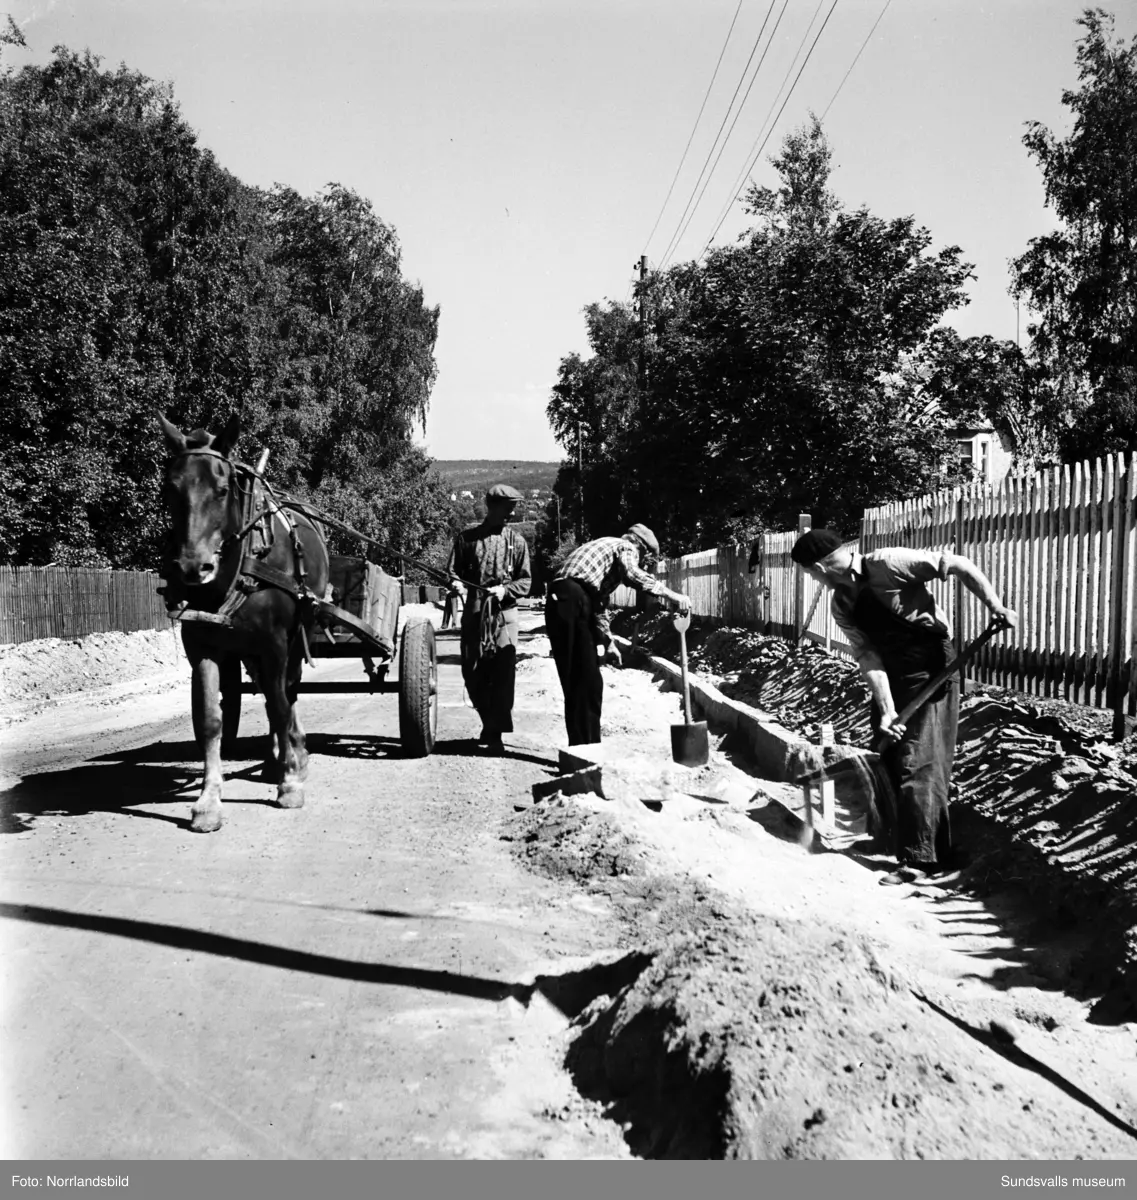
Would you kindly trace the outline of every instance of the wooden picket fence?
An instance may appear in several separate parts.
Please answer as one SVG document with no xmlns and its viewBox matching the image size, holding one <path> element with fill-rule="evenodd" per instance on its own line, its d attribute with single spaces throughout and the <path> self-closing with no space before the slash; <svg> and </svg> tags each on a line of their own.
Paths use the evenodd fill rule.
<svg viewBox="0 0 1137 1200">
<path fill-rule="evenodd" d="M 1137 453 L 1048 469 L 1031 476 L 1008 478 L 997 486 L 973 485 L 866 510 L 859 545 L 864 552 L 892 545 L 959 553 L 976 563 L 1020 619 L 1017 629 L 987 644 L 966 671 L 979 682 L 1114 711 L 1116 731 L 1137 711 Z M 810 519 L 804 514 L 798 531 L 769 533 L 759 540 L 759 561 L 753 574 L 747 569 L 750 547 L 726 546 L 660 562 L 656 572 L 672 588 L 690 595 L 693 613 L 717 621 L 751 625 L 778 636 L 812 641 L 845 658 L 850 652 L 833 621 L 826 591 L 793 565 L 789 550 Z M 930 585 L 962 644 L 972 641 L 988 623 L 988 609 L 954 578 Z"/>
<path fill-rule="evenodd" d="M 726 546 L 660 562 L 656 573 L 673 590 L 682 591 L 691 598 L 693 614 L 721 622 L 754 626 L 771 635 L 809 640 L 840 656 L 850 657 L 848 646 L 832 618 L 826 590 L 798 569 L 789 556 L 798 531 L 766 533 L 760 540 L 760 556 L 752 573 L 749 567 L 751 547 Z"/>
<path fill-rule="evenodd" d="M 892 545 L 954 551 L 974 560 L 1019 619 L 1018 628 L 986 645 L 967 674 L 981 682 L 1137 716 L 1137 623 L 1137 454 L 1121 454 L 1005 480 L 998 486 L 951 490 L 865 512 L 861 545 L 866 550 Z M 932 585 L 963 643 L 972 640 L 988 623 L 986 606 L 954 580 Z"/>
<path fill-rule="evenodd" d="M 20 643 L 45 638 L 75 639 L 97 632 L 130 632 L 171 627 L 162 598 L 155 591 L 161 580 L 154 572 L 50 567 L 0 567 L 0 644 Z"/>
</svg>

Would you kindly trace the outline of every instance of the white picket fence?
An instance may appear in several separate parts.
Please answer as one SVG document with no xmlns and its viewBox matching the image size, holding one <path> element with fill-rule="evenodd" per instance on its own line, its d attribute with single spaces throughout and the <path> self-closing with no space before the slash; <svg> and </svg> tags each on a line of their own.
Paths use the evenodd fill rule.
<svg viewBox="0 0 1137 1200">
<path fill-rule="evenodd" d="M 1137 453 L 1048 469 L 1031 476 L 1008 478 L 1000 484 L 958 488 L 865 511 L 859 545 L 863 551 L 899 545 L 966 555 L 987 575 L 1006 604 L 1019 614 L 1019 628 L 988 643 L 967 671 L 969 678 L 1026 693 L 1114 710 L 1117 729 L 1123 714 L 1137 717 Z M 693 613 L 718 621 L 752 625 L 777 636 L 813 641 L 844 657 L 849 651 L 833 621 L 826 592 L 794 565 L 788 555 L 800 531 L 765 534 L 753 574 L 748 569 L 750 547 L 726 546 L 660 562 L 657 572 L 673 588 L 691 596 Z M 931 585 L 963 645 L 972 640 L 988 623 L 986 608 L 955 580 Z M 635 604 L 630 589 L 622 602 Z"/>
</svg>

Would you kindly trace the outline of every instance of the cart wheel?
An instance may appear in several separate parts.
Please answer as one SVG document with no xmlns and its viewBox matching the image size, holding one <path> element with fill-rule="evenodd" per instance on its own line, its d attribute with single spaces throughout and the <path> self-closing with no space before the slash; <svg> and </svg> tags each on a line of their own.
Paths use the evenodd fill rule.
<svg viewBox="0 0 1137 1200">
<path fill-rule="evenodd" d="M 411 757 L 426 757 L 433 751 L 437 726 L 437 663 L 434 627 L 428 620 L 417 619 L 407 623 L 402 639 L 399 664 L 399 714 L 400 736 L 404 755 Z"/>
</svg>

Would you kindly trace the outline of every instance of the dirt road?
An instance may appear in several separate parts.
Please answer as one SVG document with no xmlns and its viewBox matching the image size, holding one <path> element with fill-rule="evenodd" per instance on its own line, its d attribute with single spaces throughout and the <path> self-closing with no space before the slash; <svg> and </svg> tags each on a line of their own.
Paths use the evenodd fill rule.
<svg viewBox="0 0 1137 1200">
<path fill-rule="evenodd" d="M 306 808 L 285 813 L 255 775 L 266 727 L 262 711 L 247 700 L 241 760 L 230 768 L 224 829 L 206 837 L 187 831 L 201 765 L 189 736 L 187 685 L 164 677 L 134 695 L 70 700 L 5 730 L 0 927 L 4 951 L 5 1151 L 9 1157 L 472 1157 L 1131 1158 L 1137 1145 L 1137 1064 L 1133 1024 L 1097 1024 L 1070 971 L 1081 934 L 1044 928 L 1014 892 L 878 887 L 881 865 L 868 855 L 810 854 L 779 815 L 778 786 L 747 777 L 718 744 L 699 800 L 675 794 L 646 808 L 636 790 L 556 797 L 523 812 L 532 785 L 553 776 L 562 732 L 559 689 L 536 613 L 526 616 L 514 735 L 502 760 L 476 756 L 477 717 L 463 704 L 453 637 L 442 638 L 440 744 L 430 760 L 400 759 L 394 697 L 303 696 L 312 760 Z M 667 764 L 678 702 L 637 670 L 607 673 L 604 738 L 621 764 Z M 321 678 L 360 671 L 351 665 L 321 667 Z"/>
<path fill-rule="evenodd" d="M 223 830 L 203 837 L 187 830 L 201 765 L 189 731 L 187 684 L 174 682 L 111 704 L 75 700 L 5 731 L 4 760 L 10 828 L 2 849 L 6 1157 L 617 1157 L 628 1154 L 618 1130 L 575 1097 L 555 1049 L 567 1021 L 538 994 L 527 1005 L 509 997 L 510 986 L 604 950 L 612 936 L 605 906 L 521 869 L 498 838 L 501 821 L 553 767 L 560 720 L 543 695 L 523 695 L 516 718 L 526 733 L 501 760 L 475 757 L 476 714 L 464 705 L 453 636 L 440 638 L 440 746 L 429 760 L 400 759 L 394 696 L 308 695 L 301 699 L 313 759 L 305 809 L 277 810 L 272 787 L 254 778 L 267 726 L 258 698 L 246 696 L 240 761 L 229 765 Z M 320 678 L 356 678 L 359 663 L 323 665 Z"/>
</svg>

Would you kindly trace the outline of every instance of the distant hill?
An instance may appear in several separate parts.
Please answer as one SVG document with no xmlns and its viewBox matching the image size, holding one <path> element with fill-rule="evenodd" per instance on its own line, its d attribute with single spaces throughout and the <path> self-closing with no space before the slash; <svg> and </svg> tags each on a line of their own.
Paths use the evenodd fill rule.
<svg viewBox="0 0 1137 1200">
<path fill-rule="evenodd" d="M 436 460 L 434 466 L 455 491 L 469 490 L 476 497 L 480 498 L 488 487 L 495 483 L 506 483 L 526 493 L 539 488 L 544 495 L 551 492 L 560 464 L 556 462 L 506 459 L 502 460 Z"/>
</svg>

